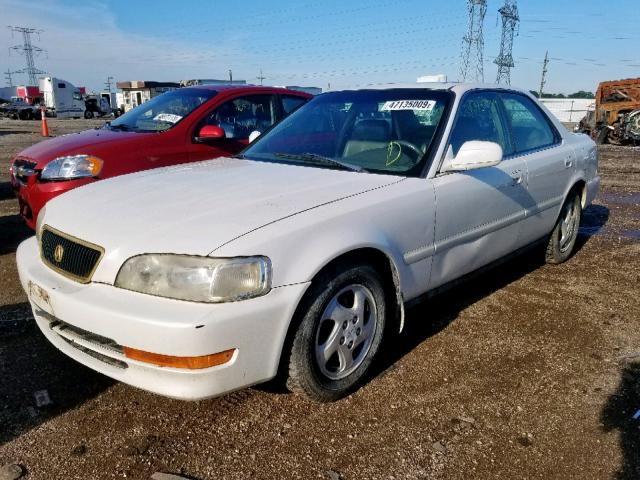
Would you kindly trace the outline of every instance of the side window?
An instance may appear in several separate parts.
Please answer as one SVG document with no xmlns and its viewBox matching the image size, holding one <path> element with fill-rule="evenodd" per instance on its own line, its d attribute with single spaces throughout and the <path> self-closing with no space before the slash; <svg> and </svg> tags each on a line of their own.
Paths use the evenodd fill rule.
<svg viewBox="0 0 640 480">
<path fill-rule="evenodd" d="M 225 103 L 220 106 L 206 118 L 206 124 L 219 126 L 224 129 L 226 138 L 235 139 L 247 139 L 252 131 L 256 130 L 263 132 L 275 122 L 273 99 L 273 95 L 253 95 L 249 96 L 236 98 Z"/>
<path fill-rule="evenodd" d="M 511 131 L 516 153 L 520 153 L 541 148 L 549 147 L 557 143 L 557 135 L 552 128 L 548 119 L 540 109 L 535 105 L 533 101 L 526 97 L 521 95 L 511 94 L 501 94 L 502 98 Z"/>
<path fill-rule="evenodd" d="M 502 147 L 505 157 L 513 153 L 513 152 L 501 113 L 498 96 L 494 92 L 468 93 L 463 99 L 458 109 L 457 118 L 449 141 L 455 156 L 465 142 L 474 140 L 498 143 Z"/>
<path fill-rule="evenodd" d="M 283 110 L 286 116 L 303 104 L 306 103 L 307 99 L 301 97 L 289 96 L 282 96 L 281 98 L 282 102 Z"/>
</svg>

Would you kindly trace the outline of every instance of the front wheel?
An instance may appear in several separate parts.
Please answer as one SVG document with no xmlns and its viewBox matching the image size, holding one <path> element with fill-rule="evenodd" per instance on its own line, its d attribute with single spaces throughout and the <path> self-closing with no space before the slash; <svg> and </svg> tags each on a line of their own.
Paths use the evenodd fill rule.
<svg viewBox="0 0 640 480">
<path fill-rule="evenodd" d="M 375 269 L 363 262 L 340 266 L 332 272 L 322 275 L 314 282 L 303 306 L 306 310 L 294 337 L 291 352 L 287 385 L 291 391 L 303 393 L 315 401 L 326 402 L 338 400 L 360 387 L 366 380 L 367 374 L 381 346 L 387 319 L 387 306 L 383 281 Z"/>
<path fill-rule="evenodd" d="M 84 118 L 86 119 L 90 119 L 94 116 L 92 111 L 86 110 L 85 110 L 84 114 Z"/>
<path fill-rule="evenodd" d="M 546 262 L 552 264 L 557 264 L 562 263 L 568 259 L 572 253 L 577 239 L 582 210 L 579 193 L 572 193 L 568 197 L 563 206 L 558 220 L 549 238 L 546 251 Z"/>
</svg>

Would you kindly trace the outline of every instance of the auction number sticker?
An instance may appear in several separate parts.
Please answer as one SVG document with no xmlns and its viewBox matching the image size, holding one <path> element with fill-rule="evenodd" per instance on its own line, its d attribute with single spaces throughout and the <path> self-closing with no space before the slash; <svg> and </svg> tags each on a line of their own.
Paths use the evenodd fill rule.
<svg viewBox="0 0 640 480">
<path fill-rule="evenodd" d="M 172 123 L 176 123 L 183 118 L 181 117 L 183 116 L 172 114 L 165 113 L 161 113 L 157 115 L 156 115 L 153 120 L 158 121 L 162 121 Z"/>
<path fill-rule="evenodd" d="M 436 101 L 432 100 L 398 100 L 396 101 L 389 101 L 385 102 L 381 110 L 382 111 L 416 110 L 419 111 L 432 111 L 436 105 Z"/>
</svg>

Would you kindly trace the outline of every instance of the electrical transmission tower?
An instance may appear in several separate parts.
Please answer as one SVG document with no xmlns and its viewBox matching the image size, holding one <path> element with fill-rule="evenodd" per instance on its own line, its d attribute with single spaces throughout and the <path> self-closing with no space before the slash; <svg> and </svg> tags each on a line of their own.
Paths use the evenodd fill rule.
<svg viewBox="0 0 640 480">
<path fill-rule="evenodd" d="M 539 98 L 542 98 L 543 94 L 544 87 L 546 83 L 546 78 L 548 71 L 549 58 L 548 57 L 548 51 L 546 51 L 545 58 L 543 64 L 543 65 L 540 88 L 539 93 Z"/>
<path fill-rule="evenodd" d="M 7 71 L 3 73 L 5 73 L 5 79 L 8 87 L 13 87 L 13 82 L 12 75 L 18 72 L 13 71 L 9 70 L 11 69 L 7 69 Z"/>
<path fill-rule="evenodd" d="M 484 82 L 484 41 L 483 26 L 487 8 L 487 0 L 468 0 L 468 29 L 466 34 L 463 38 L 463 46 L 461 62 L 461 78 L 463 82 L 472 77 L 475 81 Z"/>
<path fill-rule="evenodd" d="M 47 73 L 35 68 L 34 57 L 45 51 L 41 48 L 33 45 L 31 39 L 31 34 L 38 34 L 42 31 L 27 27 L 8 26 L 12 33 L 18 33 L 22 34 L 23 44 L 10 47 L 10 49 L 18 52 L 24 55 L 26 59 L 26 66 L 27 67 L 18 72 L 26 74 L 30 85 L 38 85 L 37 75 Z"/>
<path fill-rule="evenodd" d="M 496 82 L 498 84 L 504 83 L 507 85 L 511 85 L 511 70 L 515 65 L 513 57 L 513 46 L 514 38 L 519 21 L 518 9 L 516 4 L 516 0 L 505 0 L 504 6 L 498 10 L 502 18 L 502 27 L 501 44 L 499 56 L 494 61 L 498 66 L 498 72 Z"/>
</svg>

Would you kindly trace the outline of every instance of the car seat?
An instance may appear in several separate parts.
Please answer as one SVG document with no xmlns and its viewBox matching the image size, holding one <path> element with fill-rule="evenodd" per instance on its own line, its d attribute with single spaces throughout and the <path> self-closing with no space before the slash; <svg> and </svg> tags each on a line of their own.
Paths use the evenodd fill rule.
<svg viewBox="0 0 640 480">
<path fill-rule="evenodd" d="M 343 157 L 354 155 L 369 150 L 386 148 L 391 140 L 391 135 L 389 123 L 385 120 L 366 119 L 358 122 L 354 127 L 350 138 L 346 143 L 343 152 Z"/>
</svg>

